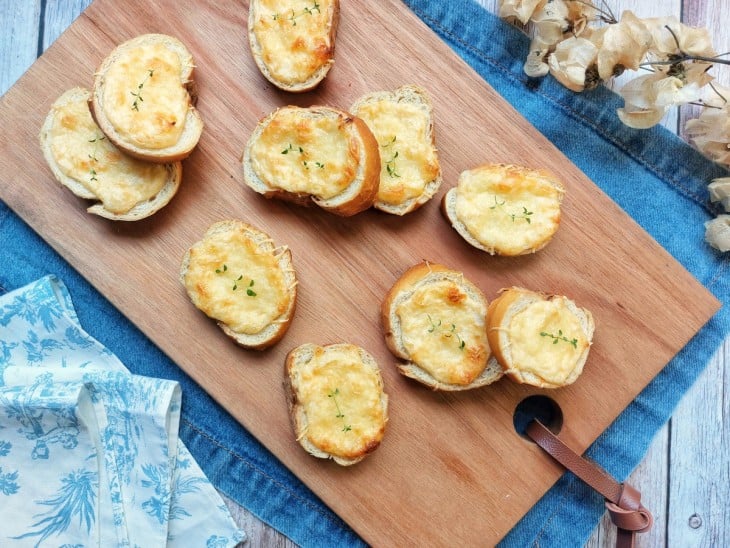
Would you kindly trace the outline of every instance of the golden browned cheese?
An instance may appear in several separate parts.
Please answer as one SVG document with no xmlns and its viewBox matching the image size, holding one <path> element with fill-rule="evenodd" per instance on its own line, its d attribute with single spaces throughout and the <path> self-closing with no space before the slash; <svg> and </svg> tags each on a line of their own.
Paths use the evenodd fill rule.
<svg viewBox="0 0 730 548">
<path fill-rule="evenodd" d="M 137 146 L 148 149 L 160 149 L 177 144 L 184 129 L 189 103 L 188 93 L 180 79 L 181 61 L 178 54 L 168 48 L 162 42 L 126 49 L 110 66 L 105 76 L 104 97 L 103 107 L 105 115 L 116 131 Z"/>
<path fill-rule="evenodd" d="M 429 133 L 430 121 L 428 112 L 422 105 L 418 105 L 388 100 L 379 100 L 360 105 L 355 114 L 364 120 L 373 133 L 380 146 L 381 170 L 378 200 L 385 203 L 396 205 L 422 195 L 427 184 L 434 180 L 439 172 L 439 167 L 436 150 Z"/>
<path fill-rule="evenodd" d="M 292 84 L 305 82 L 319 69 L 329 61 L 333 47 L 329 30 L 329 16 L 333 3 L 329 0 L 304 0 L 300 1 L 282 0 L 260 0 L 258 8 L 258 18 L 254 26 L 256 38 L 261 48 L 261 56 L 270 73 L 275 80 Z"/>
<path fill-rule="evenodd" d="M 49 135 L 51 152 L 61 173 L 77 181 L 99 198 L 105 209 L 114 213 L 126 213 L 136 205 L 153 197 L 164 187 L 168 176 L 166 166 L 133 159 L 121 153 L 104 135 L 93 120 L 86 100 L 82 96 L 78 100 L 53 107 L 53 123 Z"/>
<path fill-rule="evenodd" d="M 555 232 L 559 223 L 562 190 L 549 180 L 543 172 L 497 165 L 481 167 L 463 172 L 459 179 L 455 206 L 457 216 L 476 239 L 483 243 L 488 243 L 500 253 L 509 254 L 519 254 L 543 242 Z"/>
<path fill-rule="evenodd" d="M 480 375 L 486 366 L 489 354 L 486 332 L 486 305 L 470 296 L 451 280 L 442 280 L 418 287 L 409 298 L 399 303 L 395 310 L 401 325 L 403 343 L 411 360 L 429 373 L 438 381 L 451 384 L 465 385 L 470 383 Z"/>
<path fill-rule="evenodd" d="M 309 115 L 306 109 L 286 107 L 277 111 L 251 147 L 251 164 L 256 175 L 269 186 L 290 192 L 310 194 L 320 199 L 329 199 L 339 194 L 353 182 L 357 174 L 360 151 L 360 147 L 351 118 L 342 115 L 336 116 Z"/>
<path fill-rule="evenodd" d="M 508 336 L 511 341 L 510 349 L 512 366 L 516 370 L 529 372 L 550 383 L 561 386 L 570 375 L 574 368 L 578 359 L 590 345 L 578 318 L 571 312 L 563 298 L 556 298 L 551 300 L 534 301 L 512 318 L 508 327 Z"/>
<path fill-rule="evenodd" d="M 270 251 L 264 251 L 242 231 L 231 230 L 206 237 L 190 249 L 189 264 L 184 277 L 184 284 L 194 304 L 207 315 L 228 325 L 235 332 L 247 334 L 257 334 L 282 315 L 287 309 L 291 298 L 276 256 Z"/>
<path fill-rule="evenodd" d="M 298 376 L 297 397 L 305 412 L 307 419 L 307 426 L 303 434 L 313 445 L 330 454 L 344 458 L 355 458 L 371 451 L 380 443 L 384 432 L 386 417 L 381 400 L 383 388 L 378 372 L 368 367 L 364 367 L 358 353 L 359 349 L 352 345 L 334 345 L 330 347 L 316 347 L 311 360 L 300 366 Z"/>
</svg>

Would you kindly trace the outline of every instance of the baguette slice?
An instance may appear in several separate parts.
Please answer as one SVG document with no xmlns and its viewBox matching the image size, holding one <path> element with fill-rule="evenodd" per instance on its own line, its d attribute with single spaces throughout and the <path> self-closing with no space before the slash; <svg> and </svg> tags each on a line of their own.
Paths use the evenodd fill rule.
<svg viewBox="0 0 730 548">
<path fill-rule="evenodd" d="M 561 183 L 545 171 L 535 170 L 520 166 L 501 164 L 487 164 L 461 173 L 457 185 L 446 193 L 442 201 L 442 211 L 453 227 L 469 244 L 492 255 L 516 256 L 536 252 L 547 245 L 559 227 L 564 189 Z"/>
<path fill-rule="evenodd" d="M 199 141 L 204 125 L 191 96 L 194 85 L 192 78 L 194 65 L 192 56 L 183 43 L 173 37 L 161 34 L 144 34 L 120 44 L 104 59 L 96 73 L 92 96 L 92 112 L 99 126 L 110 140 L 129 155 L 155 162 L 165 163 L 184 159 L 191 153 Z"/>
<path fill-rule="evenodd" d="M 456 391 L 471 389 L 491 384 L 502 377 L 502 370 L 491 353 L 486 334 L 486 321 L 487 301 L 482 292 L 459 272 L 438 264 L 424 262 L 408 269 L 389 291 L 381 307 L 381 317 L 387 346 L 394 355 L 406 362 L 397 366 L 401 373 L 435 390 Z"/>
<path fill-rule="evenodd" d="M 248 31 L 250 49 L 255 63 L 264 77 L 278 88 L 285 91 L 298 93 L 308 91 L 316 87 L 327 75 L 334 63 L 334 56 L 336 36 L 339 19 L 339 0 L 323 0 L 294 2 L 278 0 L 251 0 L 249 8 Z"/>
<path fill-rule="evenodd" d="M 216 320 L 223 331 L 237 343 L 246 348 L 262 350 L 278 342 L 285 334 L 294 316 L 297 296 L 297 280 L 290 251 L 286 246 L 278 247 L 266 233 L 246 223 L 235 220 L 224 220 L 212 225 L 201 240 L 192 246 L 184 255 L 180 271 L 180 280 L 194 305 L 210 317 Z"/>
<path fill-rule="evenodd" d="M 372 206 L 377 193 L 380 168 L 380 162 L 377 142 L 366 124 L 360 119 L 344 111 L 322 106 L 306 108 L 287 106 L 278 109 L 259 122 L 248 141 L 243 154 L 242 162 L 245 182 L 254 191 L 268 198 L 281 199 L 305 206 L 313 203 L 330 212 L 342 216 L 351 216 Z"/>
<path fill-rule="evenodd" d="M 594 331 L 594 322 L 591 312 L 579 307 L 571 300 L 564 296 L 543 294 L 518 287 L 513 287 L 503 291 L 490 305 L 487 319 L 489 343 L 505 374 L 514 381 L 543 388 L 557 388 L 571 384 L 580 376 L 589 354 Z"/>
<path fill-rule="evenodd" d="M 390 214 L 404 215 L 413 211 L 431 199 L 438 191 L 442 183 L 442 176 L 435 141 L 432 104 L 426 90 L 416 85 L 405 85 L 394 90 L 370 93 L 357 100 L 350 109 L 353 114 L 363 119 L 370 128 L 379 144 L 381 167 L 379 190 L 374 207 Z"/>
<path fill-rule="evenodd" d="M 109 219 L 119 221 L 134 221 L 151 216 L 169 203 L 178 190 L 182 176 L 182 167 L 180 162 L 161 164 L 143 161 L 126 155 L 107 139 L 93 119 L 89 107 L 90 92 L 86 89 L 78 87 L 68 90 L 56 99 L 44 121 L 39 135 L 40 145 L 46 161 L 56 179 L 78 197 L 98 202 L 88 208 L 87 212 Z"/>
<path fill-rule="evenodd" d="M 384 435 L 388 414 L 388 399 L 377 362 L 367 351 L 353 344 L 344 343 L 321 346 L 309 343 L 297 347 L 290 351 L 285 362 L 285 386 L 288 396 L 290 416 L 297 441 L 310 454 L 319 458 L 332 458 L 338 465 L 349 466 L 360 461 L 379 447 Z"/>
</svg>

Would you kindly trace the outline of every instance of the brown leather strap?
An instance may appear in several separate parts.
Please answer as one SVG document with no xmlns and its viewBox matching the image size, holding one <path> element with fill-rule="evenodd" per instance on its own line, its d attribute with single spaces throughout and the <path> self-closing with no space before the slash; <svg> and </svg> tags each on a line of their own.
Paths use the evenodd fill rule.
<svg viewBox="0 0 730 548">
<path fill-rule="evenodd" d="M 618 527 L 617 542 L 617 548 L 634 547 L 635 533 L 645 532 L 649 530 L 653 523 L 653 516 L 646 508 L 641 505 L 640 494 L 636 489 L 625 483 L 618 483 L 605 471 L 594 463 L 585 459 L 564 444 L 562 440 L 537 420 L 533 420 L 526 429 L 526 434 L 557 461 L 606 498 L 606 507 L 613 522 Z"/>
</svg>

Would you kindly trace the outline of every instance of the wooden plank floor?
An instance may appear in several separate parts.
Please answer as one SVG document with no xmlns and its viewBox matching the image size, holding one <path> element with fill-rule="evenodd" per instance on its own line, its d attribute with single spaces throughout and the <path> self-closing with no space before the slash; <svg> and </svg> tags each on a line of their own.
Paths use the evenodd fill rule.
<svg viewBox="0 0 730 548">
<path fill-rule="evenodd" d="M 695 386 L 685 397 L 669 422 L 658 434 L 645 458 L 628 480 L 642 492 L 644 502 L 654 513 L 656 521 L 651 534 L 638 536 L 639 547 L 676 546 L 680 547 L 730 546 L 730 419 L 730 398 L 727 394 L 730 356 L 730 339 L 727 339 Z M 92 0 L 0 0 L 0 94 L 4 93 L 38 56 L 77 16 Z M 639 0 L 606 0 L 615 14 L 629 8 L 641 17 L 675 15 L 688 24 L 710 28 L 716 48 L 720 51 L 730 50 L 730 27 L 727 22 L 730 11 L 728 0 L 666 0 L 662 3 Z M 294 544 L 241 507 L 228 501 L 234 515 L 249 536 L 249 546 L 290 547 Z M 608 518 L 603 519 L 586 545 L 591 548 L 611 545 L 616 537 Z M 692 113 L 687 109 L 683 112 L 673 111 L 662 123 L 672 131 L 678 132 L 680 121 Z M 721 67 L 712 71 L 720 82 L 730 86 L 730 67 Z M 476 0 L 495 13 L 498 0 Z"/>
</svg>

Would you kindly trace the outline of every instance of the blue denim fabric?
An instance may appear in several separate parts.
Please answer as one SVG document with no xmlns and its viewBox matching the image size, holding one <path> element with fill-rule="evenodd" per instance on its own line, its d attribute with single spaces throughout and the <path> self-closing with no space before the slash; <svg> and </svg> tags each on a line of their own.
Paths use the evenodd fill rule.
<svg viewBox="0 0 730 548">
<path fill-rule="evenodd" d="M 621 124 L 614 111 L 622 104 L 612 92 L 602 89 L 575 95 L 549 78 L 533 81 L 524 76 L 522 65 L 528 39 L 469 0 L 432 1 L 406 0 L 406 4 L 502 95 L 561 150 L 724 303 L 723 308 L 636 399 L 586 453 L 619 479 L 624 479 L 641 460 L 654 434 L 666 421 L 679 400 L 695 380 L 730 329 L 730 316 L 727 305 L 730 294 L 729 257 L 716 253 L 703 242 L 703 223 L 714 215 L 705 188 L 711 178 L 727 175 L 663 128 L 634 132 Z M 115 353 L 134 374 L 168 378 L 182 383 L 183 403 L 180 435 L 215 487 L 303 546 L 362 546 L 358 536 L 206 394 L 14 214 L 0 202 L 0 292 L 20 287 L 46 274 L 55 274 L 67 284 L 85 330 Z M 506 546 L 575 546 L 583 544 L 604 512 L 601 498 L 568 473 L 539 501 L 502 542 Z"/>
</svg>

